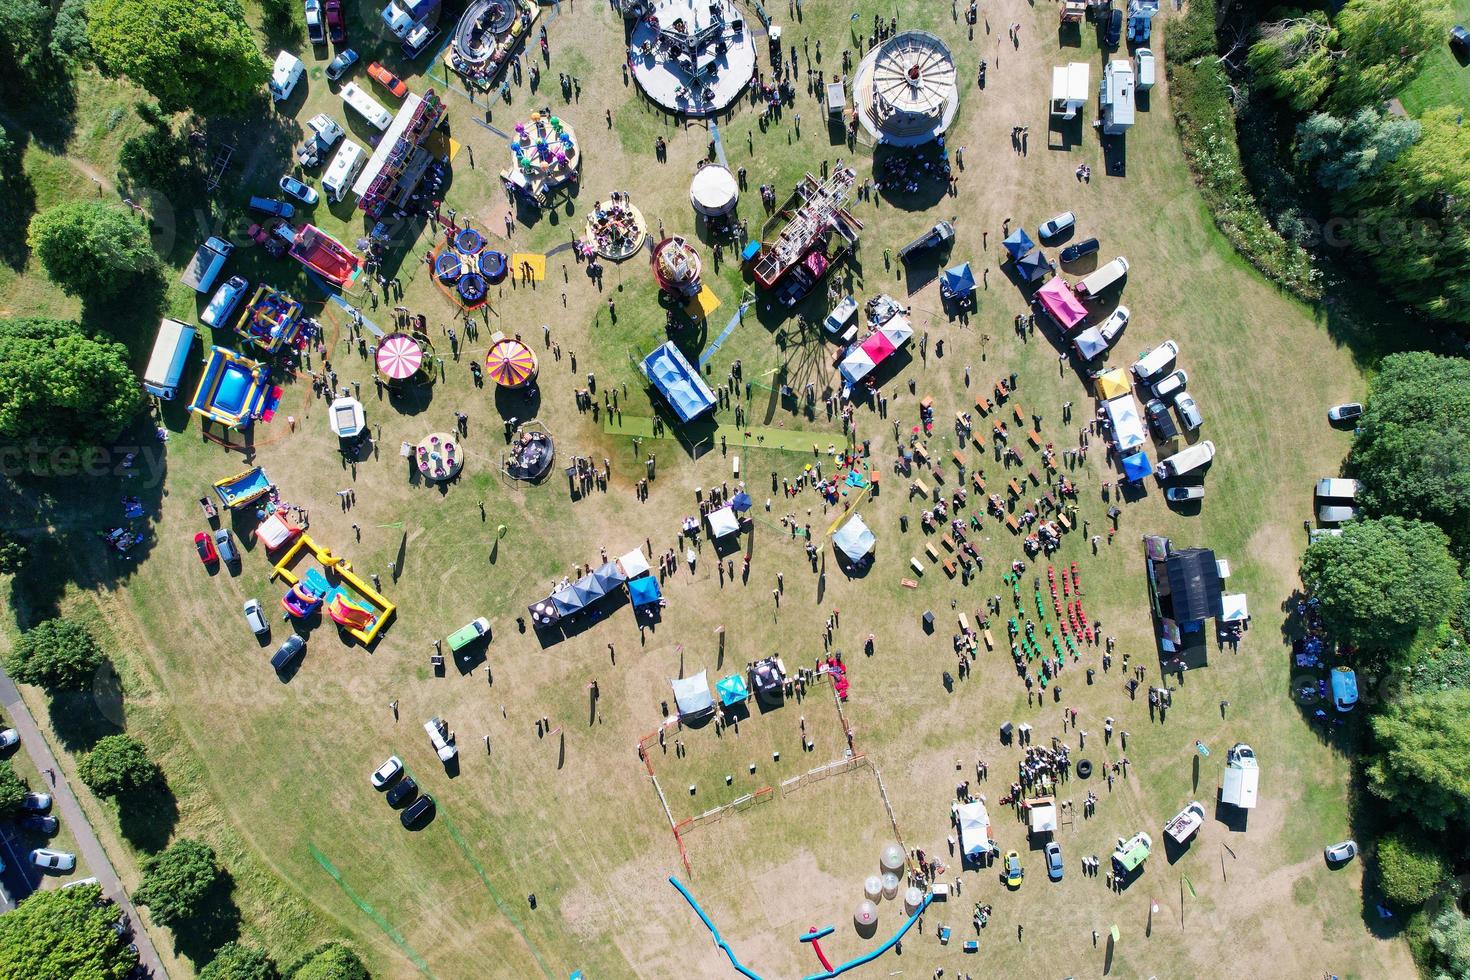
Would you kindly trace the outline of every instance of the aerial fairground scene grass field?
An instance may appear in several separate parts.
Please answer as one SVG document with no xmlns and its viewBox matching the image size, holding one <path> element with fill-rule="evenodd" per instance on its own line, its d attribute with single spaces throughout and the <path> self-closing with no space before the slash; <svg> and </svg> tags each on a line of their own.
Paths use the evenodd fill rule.
<svg viewBox="0 0 1470 980">
<path fill-rule="evenodd" d="M 0 481 L 0 978 L 727 977 L 1470 977 L 1470 925 L 1463 908 L 1470 807 L 1470 365 L 1470 144 L 1465 3 L 1094 0 L 755 3 L 743 0 L 8 0 L 0 14 Z"/>
</svg>

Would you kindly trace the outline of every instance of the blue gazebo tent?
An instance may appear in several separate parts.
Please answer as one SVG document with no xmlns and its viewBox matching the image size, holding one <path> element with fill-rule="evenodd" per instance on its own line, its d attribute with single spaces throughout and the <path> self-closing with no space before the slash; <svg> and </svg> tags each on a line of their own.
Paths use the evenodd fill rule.
<svg viewBox="0 0 1470 980">
<path fill-rule="evenodd" d="M 1053 266 L 1038 247 L 1029 251 L 1017 259 L 1016 264 L 1017 270 L 1027 282 L 1035 282 L 1053 271 Z"/>
<path fill-rule="evenodd" d="M 733 674 L 720 679 L 716 684 L 716 690 L 723 706 L 728 707 L 745 702 L 749 697 L 749 691 L 744 678 L 737 674 Z"/>
<path fill-rule="evenodd" d="M 961 299 L 974 292 L 976 285 L 970 265 L 966 262 L 946 270 L 941 275 L 941 292 L 944 299 Z"/>
<path fill-rule="evenodd" d="M 1125 478 L 1131 482 L 1136 482 L 1146 478 L 1152 473 L 1152 467 L 1145 453 L 1141 451 L 1123 458 L 1122 467 Z"/>
<path fill-rule="evenodd" d="M 661 600 L 661 593 L 656 579 L 651 576 L 645 576 L 628 581 L 628 588 L 633 607 L 639 607 L 656 604 Z"/>
<path fill-rule="evenodd" d="M 713 408 L 716 403 L 715 395 L 680 350 L 670 340 L 643 359 L 641 367 L 645 375 L 682 421 L 687 422 Z"/>
<path fill-rule="evenodd" d="M 706 671 L 702 671 L 692 677 L 673 679 L 671 683 L 679 716 L 681 719 L 697 719 L 712 714 L 714 709 L 712 696 L 708 687 Z"/>
<path fill-rule="evenodd" d="M 1013 260 L 1017 260 L 1031 251 L 1035 248 L 1035 244 L 1023 229 L 1019 228 L 1007 237 L 1002 243 Z"/>
<path fill-rule="evenodd" d="M 748 493 L 741 491 L 735 495 L 731 502 L 732 509 L 737 513 L 743 513 L 752 509 L 753 503 Z"/>
</svg>

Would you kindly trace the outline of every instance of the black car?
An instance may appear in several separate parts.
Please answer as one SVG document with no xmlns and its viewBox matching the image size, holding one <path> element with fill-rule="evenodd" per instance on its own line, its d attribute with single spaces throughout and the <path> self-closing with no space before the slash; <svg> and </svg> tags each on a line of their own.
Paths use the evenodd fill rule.
<svg viewBox="0 0 1470 980">
<path fill-rule="evenodd" d="M 278 672 L 283 672 L 304 654 L 306 642 L 300 634 L 292 634 L 283 643 L 271 659 L 271 666 Z"/>
<path fill-rule="evenodd" d="M 386 792 L 386 799 L 390 806 L 397 807 L 412 799 L 418 792 L 417 784 L 413 778 L 405 774 L 399 781 Z"/>
<path fill-rule="evenodd" d="M 1089 238 L 1071 245 L 1062 250 L 1060 254 L 1060 261 L 1064 264 L 1074 263 L 1086 256 L 1097 252 L 1101 246 L 1098 238 Z"/>
<path fill-rule="evenodd" d="M 1176 425 L 1166 403 L 1158 399 L 1153 399 L 1146 404 L 1145 409 L 1148 420 L 1160 439 L 1167 440 L 1176 438 L 1179 433 Z"/>
<path fill-rule="evenodd" d="M 432 811 L 434 807 L 434 801 L 431 795 L 423 794 L 401 813 L 400 820 L 403 827 L 411 828 L 426 818 Z"/>
<path fill-rule="evenodd" d="M 1470 58 L 1470 30 L 1462 25 L 1457 25 L 1451 28 L 1449 43 L 1453 52 L 1461 58 Z"/>
<path fill-rule="evenodd" d="M 56 833 L 59 827 L 59 821 L 55 816 L 47 815 L 28 815 L 20 818 L 17 822 L 20 829 L 29 832 L 47 835 L 52 835 Z"/>
<path fill-rule="evenodd" d="M 1106 24 L 1104 40 L 1107 47 L 1114 48 L 1118 46 L 1121 36 L 1124 19 L 1123 11 L 1115 8 L 1111 12 Z"/>
</svg>

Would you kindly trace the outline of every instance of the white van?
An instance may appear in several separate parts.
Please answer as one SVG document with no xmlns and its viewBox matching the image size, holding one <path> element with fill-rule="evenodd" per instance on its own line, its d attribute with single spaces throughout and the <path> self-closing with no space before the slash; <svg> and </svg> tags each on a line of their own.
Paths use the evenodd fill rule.
<svg viewBox="0 0 1470 980">
<path fill-rule="evenodd" d="M 348 82 L 340 91 L 341 97 L 345 103 L 356 111 L 369 123 L 381 131 L 386 131 L 392 123 L 394 114 L 354 82 Z"/>
<path fill-rule="evenodd" d="M 1135 52 L 1135 56 L 1137 68 L 1136 84 L 1138 91 L 1147 91 L 1154 86 L 1156 78 L 1156 63 L 1155 58 L 1151 50 L 1147 48 L 1138 48 Z"/>
<path fill-rule="evenodd" d="M 1128 272 L 1129 266 L 1125 257 L 1120 256 L 1104 265 L 1075 284 L 1074 289 L 1079 296 L 1094 297 L 1119 282 Z"/>
<path fill-rule="evenodd" d="M 1156 473 L 1160 479 L 1167 479 L 1179 476 L 1192 471 L 1208 463 L 1213 459 L 1215 448 L 1211 441 L 1206 440 L 1161 460 L 1157 467 Z"/>
<path fill-rule="evenodd" d="M 164 400 L 172 400 L 175 396 L 197 332 L 194 327 L 170 318 L 163 318 L 143 378 L 143 385 L 146 392 Z"/>
<path fill-rule="evenodd" d="M 304 72 L 304 65 L 300 58 L 282 50 L 277 56 L 274 63 L 269 88 L 274 102 L 280 102 L 289 98 Z"/>
<path fill-rule="evenodd" d="M 350 188 L 365 163 L 366 153 L 363 147 L 351 140 L 344 139 L 323 175 L 321 180 L 322 188 L 332 202 L 340 202 Z"/>
<path fill-rule="evenodd" d="M 1173 364 L 1179 353 L 1179 346 L 1172 340 L 1168 340 L 1142 355 L 1132 367 L 1132 371 L 1136 379 L 1141 382 L 1147 382 L 1160 375 Z"/>
</svg>

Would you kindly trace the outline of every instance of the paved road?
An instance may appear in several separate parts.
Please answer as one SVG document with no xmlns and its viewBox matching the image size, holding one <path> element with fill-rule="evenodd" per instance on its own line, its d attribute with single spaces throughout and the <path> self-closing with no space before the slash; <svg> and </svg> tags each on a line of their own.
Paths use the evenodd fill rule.
<svg viewBox="0 0 1470 980">
<path fill-rule="evenodd" d="M 141 962 L 152 970 L 155 978 L 167 978 L 161 961 L 112 865 L 58 765 L 52 752 L 10 678 L 0 668 L 0 704 L 5 708 L 10 725 L 20 733 L 22 745 L 43 775 L 49 770 L 55 774 L 55 783 L 44 788 L 53 795 L 53 813 L 67 826 L 77 843 L 80 858 L 100 884 L 104 895 L 114 898 L 119 909 L 127 914 L 134 926 L 133 941 L 138 947 Z"/>
</svg>

